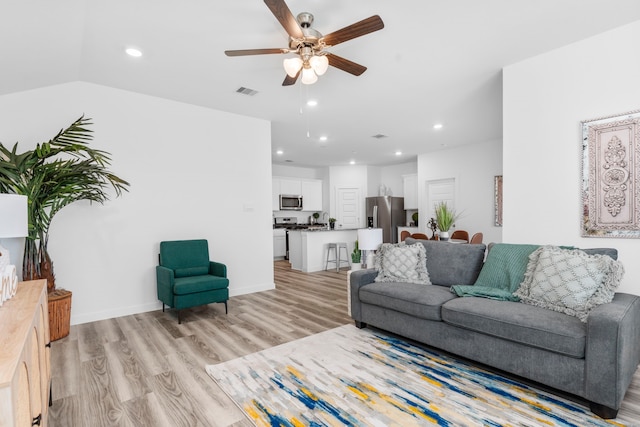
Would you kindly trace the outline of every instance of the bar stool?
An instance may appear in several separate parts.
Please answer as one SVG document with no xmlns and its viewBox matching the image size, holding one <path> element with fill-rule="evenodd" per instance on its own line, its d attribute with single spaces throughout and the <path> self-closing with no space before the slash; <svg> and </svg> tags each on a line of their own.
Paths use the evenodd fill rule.
<svg viewBox="0 0 640 427">
<path fill-rule="evenodd" d="M 343 242 L 339 242 L 337 243 L 329 243 L 327 249 L 325 269 L 326 271 L 328 268 L 328 264 L 331 262 L 336 264 L 336 271 L 339 272 L 340 267 L 343 262 L 347 262 L 348 266 L 351 266 L 348 253 L 347 244 Z M 332 248 L 334 251 L 335 257 L 331 261 L 329 258 Z M 342 260 L 341 255 L 341 249 L 344 249 L 346 259 Z"/>
</svg>

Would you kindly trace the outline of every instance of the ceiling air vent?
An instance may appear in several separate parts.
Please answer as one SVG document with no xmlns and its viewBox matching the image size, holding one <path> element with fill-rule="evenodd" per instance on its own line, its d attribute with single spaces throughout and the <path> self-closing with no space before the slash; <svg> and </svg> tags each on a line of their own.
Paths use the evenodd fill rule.
<svg viewBox="0 0 640 427">
<path fill-rule="evenodd" d="M 253 96 L 258 93 L 258 91 L 244 87 L 241 87 L 236 90 L 237 93 L 245 94 L 243 95 Z"/>
<path fill-rule="evenodd" d="M 372 138 L 379 139 L 387 138 L 389 136 L 382 134 L 375 134 L 377 135 L 373 135 Z"/>
</svg>

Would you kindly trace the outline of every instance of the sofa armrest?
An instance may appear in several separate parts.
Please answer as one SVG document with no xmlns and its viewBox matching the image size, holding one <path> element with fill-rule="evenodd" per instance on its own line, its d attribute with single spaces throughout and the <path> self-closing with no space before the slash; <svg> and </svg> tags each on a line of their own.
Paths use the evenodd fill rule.
<svg viewBox="0 0 640 427">
<path fill-rule="evenodd" d="M 351 304 L 351 317 L 357 321 L 361 321 L 361 303 L 359 299 L 359 291 L 360 287 L 374 282 L 375 278 L 379 272 L 375 269 L 366 269 L 360 270 L 352 271 L 350 277 L 350 290 L 349 288 Z"/>
<path fill-rule="evenodd" d="M 221 263 L 210 261 L 209 266 L 209 274 L 220 277 L 226 278 L 227 276 L 227 270 L 226 265 Z"/>
<path fill-rule="evenodd" d="M 173 297 L 173 288 L 175 280 L 174 270 L 168 268 L 163 266 L 156 266 L 157 292 L 158 299 L 159 299 L 169 305 L 172 305 Z"/>
<path fill-rule="evenodd" d="M 587 322 L 587 329 L 585 385 L 585 397 L 592 402 L 598 403 L 614 409 L 618 409 L 640 361 L 640 296 L 623 293 L 616 293 L 612 302 L 598 306 L 590 312 Z"/>
</svg>

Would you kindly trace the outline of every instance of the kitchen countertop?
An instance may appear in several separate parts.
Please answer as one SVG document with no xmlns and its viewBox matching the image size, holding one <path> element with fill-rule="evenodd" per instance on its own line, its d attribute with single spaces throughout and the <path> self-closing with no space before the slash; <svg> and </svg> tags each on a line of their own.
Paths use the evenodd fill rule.
<svg viewBox="0 0 640 427">
<path fill-rule="evenodd" d="M 293 231 L 307 232 L 312 233 L 323 232 L 327 232 L 332 231 L 330 232 L 343 231 L 353 231 L 358 229 L 356 228 L 343 228 L 329 229 L 324 228 L 320 229 L 310 229 L 304 230 L 306 229 L 295 230 Z"/>
</svg>

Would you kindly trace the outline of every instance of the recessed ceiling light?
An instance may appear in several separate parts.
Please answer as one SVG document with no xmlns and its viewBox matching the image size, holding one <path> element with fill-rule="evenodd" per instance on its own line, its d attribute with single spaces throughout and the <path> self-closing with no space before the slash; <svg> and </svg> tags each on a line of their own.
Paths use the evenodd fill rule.
<svg viewBox="0 0 640 427">
<path fill-rule="evenodd" d="M 400 151 L 396 151 L 395 154 L 397 156 L 401 156 L 402 154 L 402 152 Z"/>
<path fill-rule="evenodd" d="M 442 128 L 443 126 L 444 125 L 437 123 L 439 124 L 434 124 L 433 129 L 436 129 L 437 130 Z"/>
<path fill-rule="evenodd" d="M 135 48 L 127 48 L 125 51 L 127 54 L 133 57 L 140 57 L 142 56 L 142 52 L 139 49 Z"/>
<path fill-rule="evenodd" d="M 283 151 L 281 150 L 277 150 L 276 153 L 278 155 L 282 155 L 283 153 Z"/>
<path fill-rule="evenodd" d="M 355 163 L 355 160 L 351 160 L 350 163 L 350 165 L 355 165 L 356 161 Z"/>
<path fill-rule="evenodd" d="M 327 141 L 327 136 L 322 136 L 318 139 L 323 142 L 326 141 Z"/>
<path fill-rule="evenodd" d="M 311 107 L 315 106 L 319 105 L 318 104 L 317 100 L 308 100 L 307 102 L 307 106 L 311 106 Z"/>
</svg>

